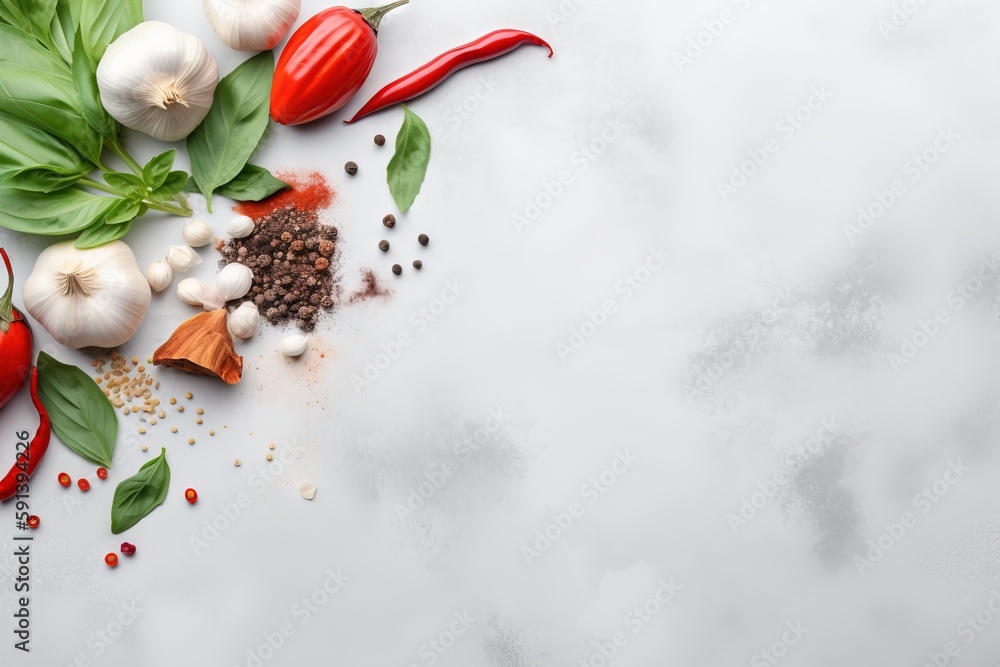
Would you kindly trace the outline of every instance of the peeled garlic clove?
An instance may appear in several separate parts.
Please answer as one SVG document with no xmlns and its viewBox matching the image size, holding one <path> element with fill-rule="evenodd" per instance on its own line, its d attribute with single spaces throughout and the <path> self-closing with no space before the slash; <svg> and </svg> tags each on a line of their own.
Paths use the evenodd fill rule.
<svg viewBox="0 0 1000 667">
<path fill-rule="evenodd" d="M 226 302 L 242 298 L 248 294 L 253 284 L 253 271 L 242 264 L 234 262 L 227 265 L 221 269 L 217 281 L 218 290 Z"/>
<path fill-rule="evenodd" d="M 211 54 L 198 38 L 159 21 L 146 21 L 125 32 L 109 45 L 97 68 L 97 82 L 102 104 L 111 116 L 127 127 L 143 132 L 163 141 L 176 141 L 189 135 L 204 119 L 212 105 L 215 90 L 219 81 L 218 66 Z"/>
<path fill-rule="evenodd" d="M 300 494 L 303 498 L 307 500 L 311 500 L 315 497 L 316 493 L 316 487 L 310 482 L 303 482 L 300 486 Z"/>
<path fill-rule="evenodd" d="M 255 225 L 252 219 L 244 215 L 240 215 L 232 219 L 227 226 L 227 233 L 233 238 L 245 238 L 254 232 Z"/>
<path fill-rule="evenodd" d="M 149 266 L 146 272 L 146 277 L 152 289 L 157 292 L 161 292 L 169 286 L 172 280 L 173 272 L 170 266 L 165 261 L 156 261 Z"/>
<path fill-rule="evenodd" d="M 246 339 L 250 338 L 257 332 L 260 322 L 260 316 L 259 311 L 256 305 L 250 302 L 246 302 L 242 304 L 230 314 L 229 321 L 230 332 L 236 337 L 242 339 Z"/>
<path fill-rule="evenodd" d="M 189 220 L 184 226 L 182 233 L 184 241 L 190 246 L 195 248 L 205 246 L 212 242 L 213 236 L 211 228 L 205 222 L 198 220 Z"/>
<path fill-rule="evenodd" d="M 299 334 L 295 334 L 285 337 L 281 344 L 281 351 L 285 356 L 294 357 L 300 357 L 305 351 L 308 344 L 308 336 Z"/>
<path fill-rule="evenodd" d="M 201 263 L 201 258 L 191 247 L 187 246 L 173 245 L 168 248 L 166 255 L 166 260 L 172 269 L 182 273 Z"/>
<path fill-rule="evenodd" d="M 188 278 L 183 280 L 177 285 L 176 294 L 181 301 L 189 305 L 196 306 L 203 306 L 203 299 L 208 291 L 207 286 L 200 280 L 196 278 Z"/>
<path fill-rule="evenodd" d="M 301 0 L 203 0 L 205 15 L 213 29 L 223 42 L 232 49 L 243 51 L 260 51 L 272 49 L 278 44 L 294 23 L 299 15 Z"/>
</svg>

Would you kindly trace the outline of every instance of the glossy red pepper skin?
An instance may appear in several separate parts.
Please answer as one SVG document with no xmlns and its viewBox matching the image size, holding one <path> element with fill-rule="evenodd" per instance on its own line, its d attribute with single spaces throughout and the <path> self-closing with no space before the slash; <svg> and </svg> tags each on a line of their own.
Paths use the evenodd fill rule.
<svg viewBox="0 0 1000 667">
<path fill-rule="evenodd" d="M 553 51 L 550 45 L 538 36 L 519 30 L 504 29 L 492 32 L 474 41 L 451 50 L 437 57 L 421 67 L 383 87 L 349 120 L 345 124 L 353 123 L 368 115 L 397 104 L 405 102 L 424 94 L 441 83 L 456 71 L 472 65 L 497 58 L 510 52 L 525 44 L 529 44 L 546 47 L 549 51 L 548 57 L 552 57 Z"/>
<path fill-rule="evenodd" d="M 400 0 L 382 7 L 356 10 L 345 7 L 333 7 L 320 12 L 308 20 L 293 33 L 278 59 L 271 89 L 270 115 L 278 123 L 284 125 L 297 125 L 312 121 L 334 112 L 346 104 L 362 86 L 370 73 L 378 50 L 377 35 L 380 20 L 387 12 L 409 1 Z"/>
<path fill-rule="evenodd" d="M 0 500 L 5 500 L 16 494 L 18 485 L 22 484 L 34 473 L 48 448 L 51 436 L 51 424 L 46 410 L 38 394 L 38 374 L 37 367 L 32 367 L 30 377 L 30 390 L 32 402 L 39 416 L 39 426 L 26 451 L 18 453 L 16 462 L 4 478 L 0 480 Z"/>
<path fill-rule="evenodd" d="M 6 290 L 0 297 L 0 409 L 16 395 L 27 379 L 32 367 L 32 336 L 30 328 L 22 314 L 11 303 L 13 284 L 13 273 L 9 257 L 4 249 L 0 247 L 0 254 L 8 276 L 8 284 Z"/>
</svg>

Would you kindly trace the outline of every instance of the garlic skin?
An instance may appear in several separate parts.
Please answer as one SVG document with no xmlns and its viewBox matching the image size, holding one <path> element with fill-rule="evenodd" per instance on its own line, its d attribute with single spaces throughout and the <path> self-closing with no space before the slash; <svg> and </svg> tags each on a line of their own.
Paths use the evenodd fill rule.
<svg viewBox="0 0 1000 667">
<path fill-rule="evenodd" d="M 210 311 L 216 310 L 224 308 L 226 301 L 222 296 L 217 287 L 208 286 L 202 297 L 202 305 L 205 310 Z"/>
<path fill-rule="evenodd" d="M 300 334 L 293 334 L 283 339 L 281 345 L 281 350 L 284 355 L 290 357 L 299 357 L 305 352 L 308 345 L 308 336 Z"/>
<path fill-rule="evenodd" d="M 166 254 L 166 261 L 172 269 L 178 272 L 183 273 L 189 270 L 193 267 L 201 263 L 201 258 L 191 247 L 187 246 L 174 245 L 169 247 Z"/>
<path fill-rule="evenodd" d="M 186 304 L 194 306 L 203 306 L 202 300 L 208 290 L 207 286 L 200 280 L 196 278 L 188 278 L 183 280 L 177 285 L 176 292 L 178 298 Z"/>
<path fill-rule="evenodd" d="M 173 272 L 170 266 L 164 261 L 155 261 L 147 269 L 146 274 L 146 278 L 153 291 L 157 292 L 161 292 L 169 286 L 173 278 Z"/>
<path fill-rule="evenodd" d="M 260 51 L 272 49 L 279 43 L 298 18 L 301 6 L 301 0 L 204 0 L 203 5 L 206 16 L 213 29 L 223 42 L 232 49 L 243 51 Z"/>
<path fill-rule="evenodd" d="M 75 248 L 71 240 L 50 246 L 40 254 L 33 271 L 23 286 L 23 301 L 29 314 L 43 326 L 56 341 L 65 346 L 77 349 L 88 347 L 115 348 L 125 343 L 135 334 L 147 312 L 151 299 L 150 286 L 138 266 L 134 255 L 125 243 L 116 241 L 94 248 L 83 250 Z"/>
<path fill-rule="evenodd" d="M 252 234 L 255 228 L 255 224 L 251 218 L 243 214 L 232 219 L 227 226 L 227 233 L 233 238 L 244 238 Z"/>
<path fill-rule="evenodd" d="M 190 246 L 196 248 L 205 246 L 212 242 L 213 238 L 213 234 L 211 229 L 208 224 L 200 220 L 191 220 L 185 223 L 182 232 L 182 236 L 185 242 Z"/>
<path fill-rule="evenodd" d="M 252 270 L 242 264 L 235 262 L 229 264 L 222 268 L 218 276 L 217 283 L 218 290 L 226 302 L 242 298 L 248 294 L 252 286 L 254 276 Z"/>
<path fill-rule="evenodd" d="M 229 329 L 233 336 L 242 339 L 248 339 L 254 336 L 258 330 L 260 323 L 260 316 L 259 311 L 256 305 L 250 302 L 246 302 L 242 304 L 231 313 L 229 319 Z"/>
<path fill-rule="evenodd" d="M 109 45 L 97 68 L 97 82 L 102 104 L 109 114 L 123 125 L 164 141 L 177 141 L 189 135 L 202 121 L 210 109 L 219 80 L 219 71 L 215 59 L 198 38 L 159 21 L 146 21 L 125 32 Z"/>
</svg>

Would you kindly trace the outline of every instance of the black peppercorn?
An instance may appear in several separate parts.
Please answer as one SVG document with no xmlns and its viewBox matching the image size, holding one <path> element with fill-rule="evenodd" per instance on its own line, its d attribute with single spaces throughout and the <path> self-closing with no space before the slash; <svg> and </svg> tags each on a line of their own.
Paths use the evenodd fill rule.
<svg viewBox="0 0 1000 667">
<path fill-rule="evenodd" d="M 429 242 L 429 237 L 425 234 L 420 234 L 418 237 L 418 241 L 420 245 L 425 246 L 427 246 Z"/>
<path fill-rule="evenodd" d="M 390 246 L 389 242 L 385 240 L 383 240 L 379 242 L 378 246 L 381 251 L 386 252 L 389 250 Z"/>
<path fill-rule="evenodd" d="M 419 271 L 422 267 L 422 261 L 420 260 L 415 260 L 413 263 L 413 267 Z"/>
<path fill-rule="evenodd" d="M 383 146 L 384 145 L 386 141 L 385 137 L 381 134 L 377 134 L 374 138 L 374 143 L 379 146 Z"/>
<path fill-rule="evenodd" d="M 384 216 L 383 221 L 384 226 L 391 229 L 395 226 L 396 222 L 396 218 L 391 214 Z"/>
<path fill-rule="evenodd" d="M 350 175 L 355 175 L 358 171 L 358 165 L 352 161 L 348 161 L 345 166 L 345 171 Z"/>
<path fill-rule="evenodd" d="M 401 274 L 402 272 L 402 268 L 399 264 L 395 264 L 392 268 L 392 272 L 397 276 Z"/>
</svg>

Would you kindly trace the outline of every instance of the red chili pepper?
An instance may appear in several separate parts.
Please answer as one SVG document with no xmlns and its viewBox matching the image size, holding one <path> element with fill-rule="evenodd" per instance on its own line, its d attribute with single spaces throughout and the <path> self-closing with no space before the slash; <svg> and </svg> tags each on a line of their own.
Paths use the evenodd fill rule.
<svg viewBox="0 0 1000 667">
<path fill-rule="evenodd" d="M 424 94 L 441 83 L 456 71 L 475 64 L 497 58 L 510 52 L 525 44 L 531 44 L 548 48 L 550 59 L 554 53 L 551 46 L 538 36 L 519 30 L 505 29 L 490 33 L 474 41 L 451 50 L 437 57 L 421 67 L 383 87 L 345 124 L 353 123 L 368 115 L 391 106 L 405 102 Z"/>
<path fill-rule="evenodd" d="M 11 263 L 5 250 L 0 247 L 0 253 L 8 274 L 8 284 L 6 290 L 0 297 L 0 407 L 6 404 L 23 386 L 31 370 L 32 350 L 32 336 L 30 328 L 22 314 L 12 304 L 12 296 L 14 279 Z"/>
<path fill-rule="evenodd" d="M 89 491 L 90 487 L 90 484 L 88 480 L 84 478 L 80 478 L 77 483 L 80 490 L 84 492 Z"/>
<path fill-rule="evenodd" d="M 389 12 L 410 0 L 399 0 L 385 6 L 358 10 L 342 7 L 329 8 L 312 17 L 293 33 L 278 60 L 271 89 L 270 115 L 278 124 L 296 125 L 312 121 L 335 111 L 348 102 L 362 86 L 370 73 L 378 50 L 377 36 L 381 19 Z"/>
<path fill-rule="evenodd" d="M 64 472 L 58 475 L 58 481 L 61 486 L 65 487 L 69 487 L 72 482 L 70 475 Z"/>
<path fill-rule="evenodd" d="M 192 488 L 188 488 L 185 492 L 185 498 L 188 502 L 192 504 L 196 503 L 198 496 L 197 492 Z"/>
<path fill-rule="evenodd" d="M 27 520 L 27 526 L 31 529 L 37 529 L 40 525 L 40 518 L 36 515 L 30 515 Z"/>
<path fill-rule="evenodd" d="M 104 561 L 108 566 L 113 568 L 117 566 L 119 561 L 118 555 L 112 552 L 107 554 L 104 559 Z"/>
<path fill-rule="evenodd" d="M 108 470 L 103 467 L 99 467 L 96 472 L 97 477 L 102 480 L 107 479 L 108 475 Z"/>
<path fill-rule="evenodd" d="M 45 408 L 38 394 L 38 374 L 37 367 L 31 367 L 30 382 L 30 391 L 32 402 L 39 416 L 39 426 L 26 451 L 19 452 L 15 463 L 7 474 L 0 482 L 0 501 L 11 497 L 17 493 L 18 485 L 23 485 L 36 469 L 44 455 L 48 447 L 51 435 L 51 424 Z"/>
</svg>

